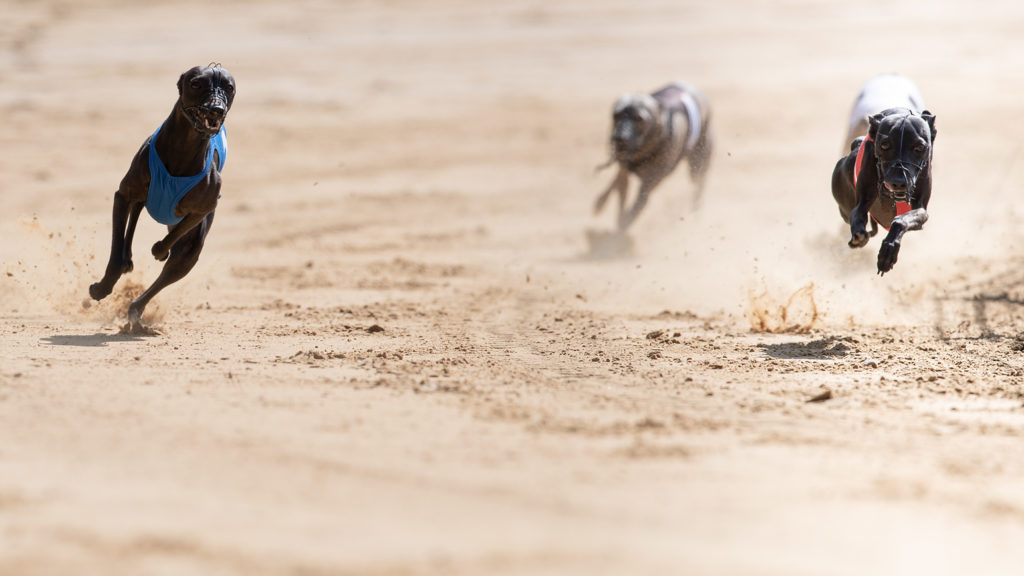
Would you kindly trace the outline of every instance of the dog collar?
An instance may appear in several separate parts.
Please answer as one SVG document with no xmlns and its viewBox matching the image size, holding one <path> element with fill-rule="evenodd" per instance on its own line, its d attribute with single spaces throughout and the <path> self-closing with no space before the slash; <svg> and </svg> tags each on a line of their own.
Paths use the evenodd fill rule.
<svg viewBox="0 0 1024 576">
<path fill-rule="evenodd" d="M 868 143 L 874 143 L 873 139 L 870 135 L 865 137 L 860 146 L 855 161 L 855 165 L 853 175 L 853 179 L 854 187 L 856 187 L 863 162 L 864 152 L 865 154 L 865 145 Z"/>
</svg>

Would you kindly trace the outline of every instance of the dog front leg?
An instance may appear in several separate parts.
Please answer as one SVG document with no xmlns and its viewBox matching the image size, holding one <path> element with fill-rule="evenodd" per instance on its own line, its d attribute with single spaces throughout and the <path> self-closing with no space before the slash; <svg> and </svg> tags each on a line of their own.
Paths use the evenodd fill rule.
<svg viewBox="0 0 1024 576">
<path fill-rule="evenodd" d="M 902 238 L 907 231 L 921 230 L 928 219 L 928 214 L 924 208 L 917 208 L 894 218 L 887 236 L 882 242 L 878 255 L 877 268 L 880 276 L 892 269 L 897 260 Z"/>
<path fill-rule="evenodd" d="M 646 180 L 641 180 L 641 184 L 638 192 L 637 197 L 628 212 L 624 212 L 620 211 L 618 223 L 619 232 L 625 232 L 643 209 L 648 201 L 651 192 L 664 176 L 660 176 Z"/>
<path fill-rule="evenodd" d="M 131 206 L 122 252 L 122 274 L 128 273 L 133 270 L 133 259 L 132 248 L 134 235 L 140 214 L 145 205 L 144 203 L 136 203 Z"/>
<path fill-rule="evenodd" d="M 871 205 L 875 200 L 877 196 L 877 189 L 873 186 L 869 187 L 863 186 L 858 186 L 858 191 L 859 201 L 854 207 L 849 216 L 850 220 L 851 238 L 847 245 L 852 248 L 858 248 L 866 245 L 870 237 L 868 233 L 867 228 L 869 217 L 869 209 Z"/>
<path fill-rule="evenodd" d="M 206 215 L 191 213 L 186 216 L 177 224 L 171 228 L 167 236 L 153 245 L 152 250 L 153 256 L 159 261 L 163 261 L 167 259 L 171 249 L 179 239 L 201 222 Z"/>
<path fill-rule="evenodd" d="M 620 166 L 614 178 L 605 191 L 599 195 L 594 204 L 594 213 L 597 214 L 602 210 L 608 199 L 613 191 L 618 191 L 620 196 L 624 195 L 626 187 L 628 186 L 628 172 L 626 168 Z"/>
<path fill-rule="evenodd" d="M 98 301 L 103 299 L 111 293 L 115 284 L 124 271 L 123 257 L 126 238 L 125 233 L 131 208 L 127 197 L 119 189 L 114 196 L 112 214 L 112 227 L 111 250 L 110 255 L 103 278 L 89 287 L 89 294 L 93 299 Z"/>
</svg>

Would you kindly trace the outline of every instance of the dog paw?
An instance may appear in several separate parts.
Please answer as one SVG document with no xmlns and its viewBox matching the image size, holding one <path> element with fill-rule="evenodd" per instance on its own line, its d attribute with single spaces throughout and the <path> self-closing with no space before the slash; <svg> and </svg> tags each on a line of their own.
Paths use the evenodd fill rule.
<svg viewBox="0 0 1024 576">
<path fill-rule="evenodd" d="M 133 262 L 131 258 L 127 258 L 122 260 L 121 270 L 121 274 L 126 274 L 132 272 L 134 268 Z"/>
<path fill-rule="evenodd" d="M 90 285 L 89 290 L 90 297 L 97 301 L 102 300 L 112 292 L 112 287 L 105 287 L 100 283 L 98 282 Z"/>
<path fill-rule="evenodd" d="M 857 248 L 865 246 L 870 238 L 866 232 L 861 232 L 853 234 L 847 245 L 851 248 Z"/>
<path fill-rule="evenodd" d="M 121 333 L 136 335 L 146 333 L 146 328 L 143 326 L 141 318 L 142 314 L 142 310 L 132 304 L 129 308 L 127 316 L 128 318 L 128 323 L 121 328 Z"/>
<path fill-rule="evenodd" d="M 883 242 L 878 254 L 877 266 L 879 275 L 884 275 L 884 273 L 891 271 L 897 261 L 900 244 L 897 242 Z"/>
<path fill-rule="evenodd" d="M 166 260 L 169 254 L 169 249 L 166 245 L 166 243 L 162 240 L 155 243 L 152 248 L 152 253 L 156 260 L 161 261 Z"/>
</svg>

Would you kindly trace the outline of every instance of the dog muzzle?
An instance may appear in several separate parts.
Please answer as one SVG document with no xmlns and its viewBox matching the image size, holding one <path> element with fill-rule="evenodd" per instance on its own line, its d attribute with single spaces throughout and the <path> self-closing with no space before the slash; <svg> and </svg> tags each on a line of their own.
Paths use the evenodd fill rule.
<svg viewBox="0 0 1024 576">
<path fill-rule="evenodd" d="M 615 154 L 628 155 L 640 148 L 642 140 L 641 133 L 633 126 L 618 126 L 614 131 L 610 139 L 610 144 Z"/>
<path fill-rule="evenodd" d="M 225 119 L 229 106 L 226 94 L 222 89 L 216 88 L 209 99 L 200 105 L 183 108 L 185 114 L 197 132 L 207 136 L 212 136 L 218 133 Z"/>
<path fill-rule="evenodd" d="M 880 194 L 893 202 L 894 206 L 897 202 L 910 202 L 916 186 L 916 182 L 926 165 L 903 161 L 897 161 L 883 168 L 880 163 L 878 167 L 880 187 Z"/>
<path fill-rule="evenodd" d="M 224 116 L 203 106 L 196 106 L 185 109 L 185 113 L 196 131 L 206 136 L 212 136 L 218 133 L 223 122 Z"/>
</svg>

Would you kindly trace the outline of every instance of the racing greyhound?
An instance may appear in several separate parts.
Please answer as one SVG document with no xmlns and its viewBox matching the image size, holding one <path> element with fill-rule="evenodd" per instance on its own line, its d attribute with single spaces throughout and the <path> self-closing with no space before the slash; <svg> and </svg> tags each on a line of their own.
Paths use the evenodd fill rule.
<svg viewBox="0 0 1024 576">
<path fill-rule="evenodd" d="M 923 107 L 922 99 L 909 80 L 891 76 L 878 83 L 875 78 L 866 85 L 855 105 L 851 118 L 850 133 L 855 135 L 850 145 L 850 152 L 836 163 L 832 176 L 832 193 L 844 221 L 850 225 L 851 235 L 848 245 L 852 248 L 864 247 L 880 225 L 889 230 L 878 252 L 877 265 L 878 274 L 883 275 L 891 270 L 897 261 L 903 235 L 908 231 L 921 229 L 928 220 L 927 206 L 930 200 L 932 183 L 932 149 L 936 135 L 935 116 Z M 866 136 L 856 136 L 858 122 L 857 115 L 865 109 L 868 102 L 878 103 L 883 101 L 892 102 L 883 110 L 865 114 Z M 888 92 L 880 95 L 880 87 L 884 87 Z M 870 236 L 867 228 L 870 219 Z"/>
<path fill-rule="evenodd" d="M 613 191 L 619 194 L 618 230 L 622 233 L 632 224 L 646 204 L 652 191 L 685 158 L 689 165 L 691 179 L 697 186 L 695 202 L 699 199 L 704 187 L 709 160 L 712 150 L 712 135 L 710 129 L 710 107 L 702 94 L 690 85 L 676 82 L 668 85 L 650 94 L 621 96 L 613 107 L 613 124 L 610 138 L 611 158 L 602 168 L 618 163 L 618 172 L 609 186 L 595 201 L 594 212 L 599 213 Z M 636 199 L 627 212 L 625 205 L 628 188 L 628 178 L 631 173 L 640 178 L 640 186 Z"/>
<path fill-rule="evenodd" d="M 221 171 L 226 160 L 227 142 L 224 123 L 235 94 L 235 82 L 232 75 L 218 64 L 193 67 L 180 75 L 177 84 L 179 96 L 166 120 L 140 147 L 114 196 L 111 254 L 102 279 L 89 287 L 89 295 L 96 300 L 101 300 L 110 294 L 120 276 L 133 270 L 132 240 L 141 211 L 145 207 L 154 219 L 168 227 L 168 234 L 152 246 L 152 254 L 159 261 L 167 261 L 153 284 L 130 304 L 128 312 L 128 329 L 133 332 L 141 329 L 141 316 L 148 302 L 165 287 L 183 278 L 197 262 L 213 220 L 221 185 Z"/>
</svg>

